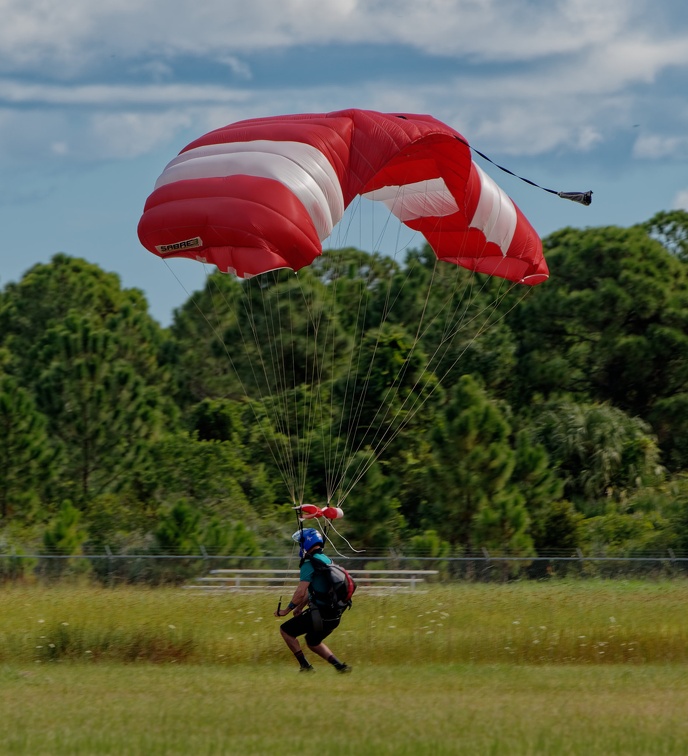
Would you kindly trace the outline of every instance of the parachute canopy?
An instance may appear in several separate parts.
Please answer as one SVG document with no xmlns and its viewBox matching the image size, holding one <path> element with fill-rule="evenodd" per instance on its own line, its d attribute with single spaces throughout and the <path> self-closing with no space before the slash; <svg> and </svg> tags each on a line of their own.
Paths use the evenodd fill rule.
<svg viewBox="0 0 688 756">
<path fill-rule="evenodd" d="M 404 224 L 423 235 L 440 260 L 519 283 L 535 285 L 549 278 L 541 242 L 531 225 L 503 190 L 473 162 L 469 145 L 457 131 L 428 115 L 390 114 L 352 109 L 333 113 L 278 116 L 242 121 L 213 131 L 191 143 L 166 166 L 147 201 L 138 228 L 139 239 L 145 248 L 163 258 L 185 257 L 216 265 L 219 269 L 245 278 L 280 268 L 299 269 L 312 263 L 353 199 L 360 195 L 384 203 Z"/>
</svg>

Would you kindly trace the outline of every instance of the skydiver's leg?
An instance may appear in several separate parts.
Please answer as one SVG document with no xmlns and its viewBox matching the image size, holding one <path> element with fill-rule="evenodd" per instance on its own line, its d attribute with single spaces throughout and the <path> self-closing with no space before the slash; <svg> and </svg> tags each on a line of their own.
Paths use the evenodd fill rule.
<svg viewBox="0 0 688 756">
<path fill-rule="evenodd" d="M 281 635 L 289 649 L 295 654 L 302 650 L 298 638 L 290 635 L 281 627 L 280 630 Z"/>
<path fill-rule="evenodd" d="M 331 650 L 322 642 L 316 645 L 312 645 L 308 644 L 309 649 L 318 655 L 329 662 L 329 658 L 334 656 Z"/>
<path fill-rule="evenodd" d="M 280 632 L 286 644 L 297 660 L 302 670 L 311 670 L 312 667 L 305 657 L 297 636 L 306 633 L 310 628 L 310 624 L 305 617 L 305 615 L 300 615 L 299 617 L 293 618 L 282 624 L 280 628 Z"/>
<path fill-rule="evenodd" d="M 324 643 L 313 646 L 308 644 L 309 649 L 324 659 L 333 666 L 340 672 L 350 672 L 351 668 L 347 664 L 340 661 Z"/>
<path fill-rule="evenodd" d="M 339 617 L 335 620 L 326 620 L 324 632 L 318 633 L 308 633 L 306 636 L 306 642 L 309 649 L 332 665 L 340 672 L 348 672 L 351 668 L 337 658 L 323 641 L 339 624 Z"/>
</svg>

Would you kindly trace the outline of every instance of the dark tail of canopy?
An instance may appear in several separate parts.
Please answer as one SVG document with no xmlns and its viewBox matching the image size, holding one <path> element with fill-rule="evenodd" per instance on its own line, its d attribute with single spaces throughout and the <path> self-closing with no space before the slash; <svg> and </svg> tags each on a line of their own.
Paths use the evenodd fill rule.
<svg viewBox="0 0 688 756">
<path fill-rule="evenodd" d="M 465 140 L 461 140 L 465 144 L 475 153 L 495 166 L 502 171 L 530 185 L 556 195 L 562 198 L 570 200 L 586 206 L 591 205 L 593 191 L 581 192 L 568 192 L 558 191 L 544 187 L 528 179 L 513 172 L 507 168 L 497 163 L 487 156 L 470 145 Z"/>
<path fill-rule="evenodd" d="M 588 191 L 586 192 L 559 192 L 557 193 L 559 197 L 573 201 L 581 204 L 587 206 L 591 204 L 593 191 Z"/>
</svg>

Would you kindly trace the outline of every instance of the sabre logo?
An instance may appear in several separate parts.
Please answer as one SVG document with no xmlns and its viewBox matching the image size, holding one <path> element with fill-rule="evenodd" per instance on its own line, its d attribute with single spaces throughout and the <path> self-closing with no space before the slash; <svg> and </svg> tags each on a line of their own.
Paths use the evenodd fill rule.
<svg viewBox="0 0 688 756">
<path fill-rule="evenodd" d="M 162 245 L 158 245 L 154 248 L 161 254 L 166 253 L 173 252 L 202 246 L 202 241 L 200 237 L 196 237 L 171 244 Z"/>
</svg>

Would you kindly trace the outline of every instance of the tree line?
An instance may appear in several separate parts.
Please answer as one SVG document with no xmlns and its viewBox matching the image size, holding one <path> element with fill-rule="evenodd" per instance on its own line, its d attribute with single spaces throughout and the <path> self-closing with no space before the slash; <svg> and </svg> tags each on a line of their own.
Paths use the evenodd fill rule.
<svg viewBox="0 0 688 756">
<path fill-rule="evenodd" d="M 85 261 L 59 253 L 0 291 L 0 555 L 23 551 L 65 554 L 125 553 L 266 555 L 283 553 L 296 502 L 324 503 L 346 492 L 341 534 L 369 554 L 388 552 L 438 557 L 488 551 L 510 556 L 543 556 L 583 551 L 609 555 L 688 550 L 688 213 L 673 210 L 629 228 L 562 229 L 543 240 L 551 279 L 528 291 L 436 261 L 430 249 L 410 250 L 403 262 L 350 247 L 324 256 L 296 275 L 285 270 L 243 282 L 216 272 L 176 313 L 167 329 L 151 318 L 143 292 L 121 287 L 119 277 Z"/>
</svg>

